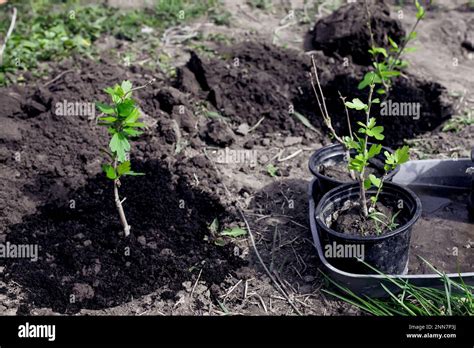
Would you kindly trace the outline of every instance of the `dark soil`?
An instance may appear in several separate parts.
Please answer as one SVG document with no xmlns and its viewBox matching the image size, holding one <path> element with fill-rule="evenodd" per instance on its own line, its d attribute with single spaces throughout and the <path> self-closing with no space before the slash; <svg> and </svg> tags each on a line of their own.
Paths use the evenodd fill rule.
<svg viewBox="0 0 474 348">
<path fill-rule="evenodd" d="M 263 133 L 281 131 L 289 133 L 301 133 L 305 131 L 304 126 L 289 112 L 292 105 L 296 111 L 299 107 L 293 103 L 294 96 L 300 93 L 300 87 L 308 85 L 307 73 L 309 69 L 309 60 L 296 51 L 283 49 L 261 42 L 247 42 L 231 47 L 222 47 L 220 53 L 226 60 L 216 59 L 208 60 L 193 53 L 186 66 L 178 70 L 178 77 L 176 85 L 181 91 L 189 92 L 206 100 L 223 116 L 238 124 L 245 122 L 251 126 L 256 124 L 263 116 L 265 119 L 256 131 Z"/>
<path fill-rule="evenodd" d="M 350 182 L 355 181 L 351 177 L 347 167 L 347 163 L 336 163 L 334 164 L 324 164 L 319 167 L 319 170 L 321 174 L 331 178 L 337 180 L 344 182 Z M 369 166 L 367 166 L 365 172 L 367 177 L 371 174 L 375 174 L 377 177 L 384 173 L 378 168 Z"/>
<path fill-rule="evenodd" d="M 326 55 L 339 57 L 350 57 L 354 63 L 364 65 L 370 65 L 372 61 L 371 56 L 368 51 L 371 47 L 371 41 L 370 32 L 367 25 L 368 19 L 368 15 L 364 0 L 343 5 L 331 14 L 317 21 L 311 34 L 312 38 L 313 49 L 322 50 Z M 383 1 L 377 0 L 375 2 L 369 1 L 369 9 L 371 17 L 371 24 L 373 36 L 376 46 L 388 48 L 388 44 L 387 36 L 399 43 L 405 35 L 405 31 L 399 21 L 390 17 L 390 9 Z"/>
<path fill-rule="evenodd" d="M 359 202 L 351 201 L 346 203 L 348 206 L 338 211 L 333 214 L 334 220 L 330 226 L 335 231 L 352 235 L 365 236 L 380 236 L 391 231 L 391 230 L 372 219 L 363 217 L 360 211 L 360 207 Z M 400 210 L 394 207 L 396 207 L 397 202 L 383 202 L 379 200 L 376 205 L 376 210 L 385 215 L 386 222 L 390 222 L 394 214 Z M 408 218 L 403 210 L 396 215 L 395 222 L 400 226 L 407 222 Z"/>
<path fill-rule="evenodd" d="M 319 114 L 317 104 L 308 77 L 310 69 L 310 57 L 293 50 L 287 50 L 259 42 L 245 42 L 229 47 L 221 47 L 219 53 L 224 59 L 209 59 L 201 57 L 194 53 L 186 66 L 178 70 L 178 77 L 175 83 L 176 88 L 197 98 L 207 100 L 210 107 L 229 119 L 234 128 L 243 123 L 254 126 L 262 117 L 266 118 L 254 132 L 261 134 L 280 132 L 285 135 L 304 135 L 309 143 L 322 141 L 323 135 L 309 131 L 289 110 L 293 110 L 305 116 L 316 127 L 326 132 Z M 452 111 L 444 88 L 436 82 L 421 80 L 412 76 L 407 76 L 396 80 L 388 98 L 394 102 L 405 103 L 412 102 L 420 104 L 420 116 L 393 116 L 379 117 L 379 124 L 385 127 L 385 137 L 384 144 L 394 145 L 403 143 L 404 139 L 434 129 L 450 116 Z M 344 107 L 339 97 L 338 92 L 347 97 L 366 99 L 366 92 L 356 89 L 367 68 L 351 64 L 347 65 L 316 52 L 315 56 L 328 109 L 333 119 L 333 125 L 339 134 L 348 134 Z M 351 116 L 354 130 L 356 121 L 364 120 L 364 112 L 353 112 Z M 373 115 L 380 115 L 380 105 L 373 105 Z M 228 139 L 228 135 L 223 134 L 223 139 Z"/>
<path fill-rule="evenodd" d="M 86 116 L 58 116 L 55 112 L 56 103 L 106 101 L 103 88 L 128 78 L 136 85 L 143 84 L 153 76 L 149 72 L 137 70 L 130 71 L 107 61 L 96 62 L 71 60 L 58 67 L 55 76 L 66 70 L 72 70 L 46 86 L 32 86 L 3 89 L 0 99 L 6 107 L 0 116 L 2 125 L 0 168 L 2 175 L 0 186 L 1 225 L 0 240 L 15 243 L 39 245 L 40 258 L 36 263 L 19 259 L 8 259 L 3 263 L 5 280 L 15 281 L 27 290 L 28 302 L 21 310 L 23 314 L 35 307 L 48 307 L 60 313 L 72 313 L 84 308 L 96 309 L 115 306 L 161 288 L 163 298 L 173 298 L 184 281 L 194 280 L 202 268 L 201 280 L 211 286 L 220 284 L 227 275 L 243 264 L 242 259 L 235 257 L 230 246 L 221 247 L 203 240 L 209 233 L 208 226 L 216 217 L 223 224 L 229 213 L 212 193 L 217 190 L 217 178 L 208 160 L 203 156 L 184 158 L 174 155 L 177 137 L 174 122 L 181 128 L 180 137 L 194 138 L 195 146 L 201 146 L 197 131 L 191 126 L 193 115 L 187 113 L 177 115 L 176 105 L 188 105 L 181 92 L 160 82 L 138 93 L 137 97 L 144 113 L 143 120 L 150 127 L 134 146 L 131 156 L 138 171 L 145 171 L 146 177 L 124 179 L 119 193 L 126 198 L 125 209 L 133 233 L 128 240 L 122 236 L 117 212 L 114 205 L 111 183 L 105 179 L 99 165 L 104 159 L 99 149 L 107 145 L 107 137 L 102 129 Z M 194 174 L 211 195 L 191 186 Z M 75 302 L 71 303 L 71 295 L 75 295 Z M 125 255 L 128 246 L 131 256 Z"/>
<path fill-rule="evenodd" d="M 6 262 L 6 279 L 15 281 L 29 290 L 29 305 L 41 307 L 49 307 L 60 313 L 74 313 L 82 308 L 97 309 L 115 306 L 160 288 L 164 289 L 162 296 L 168 298 L 182 288 L 182 283 L 190 279 L 192 274 L 202 270 L 201 279 L 210 284 L 220 284 L 229 272 L 243 265 L 243 260 L 234 256 L 230 246 L 217 247 L 204 239 L 209 233 L 208 226 L 214 218 L 223 219 L 226 210 L 214 199 L 192 189 L 184 182 L 173 183 L 169 171 L 158 162 L 153 161 L 143 164 L 135 163 L 136 169 L 147 174 L 143 179 L 131 178 L 123 180 L 121 195 L 127 198 L 125 209 L 133 232 L 129 238 L 123 237 L 113 198 L 111 182 L 101 176 L 91 178 L 85 186 L 77 191 L 69 193 L 69 198 L 77 202 L 74 209 L 59 203 L 51 203 L 42 207 L 37 214 L 25 218 L 23 222 L 9 227 L 6 241 L 18 244 L 38 244 L 40 257 L 36 262 L 12 259 Z M 75 295 L 75 301 L 71 304 L 71 295 Z"/>
<path fill-rule="evenodd" d="M 307 75 L 310 69 L 310 56 L 257 41 L 218 48 L 216 57 L 209 59 L 194 53 L 186 66 L 179 69 L 176 81 L 159 80 L 151 86 L 135 93 L 149 130 L 134 143 L 131 155 L 135 169 L 147 172 L 144 178 L 125 178 L 121 190 L 132 233 L 127 241 L 123 236 L 113 201 L 110 182 L 104 179 L 99 165 L 104 160 L 98 148 L 107 146 L 105 131 L 83 116 L 59 117 L 54 112 L 56 103 L 107 101 L 102 89 L 125 79 L 141 86 L 156 74 L 137 66 L 124 67 L 106 59 L 95 61 L 73 59 L 53 68 L 50 80 L 67 70 L 72 70 L 47 85 L 42 80 L 24 87 L 1 88 L 0 96 L 0 242 L 32 243 L 40 246 L 40 258 L 36 263 L 20 260 L 2 260 L 0 282 L 8 281 L 9 293 L 15 282 L 27 297 L 18 313 L 32 312 L 40 306 L 62 313 L 75 313 L 82 309 L 103 309 L 118 305 L 118 314 L 130 313 L 145 301 L 129 302 L 147 294 L 154 294 L 153 304 L 168 300 L 165 314 L 194 313 L 196 307 L 205 307 L 205 313 L 219 313 L 221 301 L 235 312 L 287 314 L 293 313 L 287 302 L 276 299 L 279 295 L 248 247 L 247 240 L 229 241 L 222 247 L 204 240 L 209 234 L 208 226 L 215 217 L 222 223 L 235 220 L 232 203 L 226 202 L 221 183 L 212 165 L 201 152 L 207 146 L 255 148 L 271 158 L 275 149 L 328 143 L 327 130 L 323 126 Z M 279 169 L 292 180 L 274 180 L 270 187 L 261 190 L 268 177 L 264 170 L 222 164 L 223 178 L 236 198 L 249 203 L 249 221 L 255 228 L 258 248 L 273 273 L 280 276 L 291 294 L 304 295 L 311 305 L 297 305 L 306 313 L 327 314 L 328 303 L 319 294 L 318 262 L 309 234 L 306 189 L 307 159 L 301 156 L 279 163 Z M 421 103 L 421 116 L 416 120 L 410 117 L 380 117 L 388 143 L 393 146 L 417 134 L 434 130 L 452 113 L 445 99 L 446 91 L 440 84 L 407 75 L 396 80 L 389 99 L 400 102 L 412 101 Z M 350 38 L 354 61 L 364 62 L 366 50 L 358 40 L 364 40 L 364 25 L 354 26 L 360 33 L 334 42 L 332 58 L 319 51 L 315 55 L 328 107 L 338 133 L 347 133 L 344 110 L 337 91 L 348 97 L 364 98 L 365 92 L 355 88 L 368 67 L 355 64 L 343 65 L 344 47 Z M 463 221 L 463 239 L 457 239 L 456 224 L 438 222 L 454 208 L 450 206 L 432 221 L 429 215 L 423 222 L 418 241 L 413 244 L 414 252 L 421 251 L 436 263 L 439 242 L 444 247 L 468 245 L 472 224 Z M 192 298 L 193 309 L 176 310 L 185 292 L 194 287 L 210 301 L 206 306 Z M 243 135 L 235 130 L 242 124 L 255 125 L 264 116 L 264 121 L 251 134 Z M 310 131 L 291 113 L 292 109 L 307 117 L 318 130 Z M 444 134 L 433 148 L 447 147 L 456 135 Z M 202 106 L 211 111 L 216 111 L 226 118 L 212 119 L 203 117 Z M 472 254 L 466 246 L 462 265 L 472 265 Z M 376 13 L 377 40 L 383 37 L 378 21 L 388 20 Z M 447 256 L 440 267 L 449 270 L 455 262 Z M 304 138 L 291 146 L 284 146 L 287 137 Z M 398 25 L 395 21 L 389 34 L 396 39 Z M 433 239 L 423 231 L 438 228 Z M 436 132 L 429 140 L 430 144 L 440 137 Z M 240 268 L 246 263 L 237 254 L 250 262 L 249 267 Z M 353 123 L 364 116 L 354 114 Z M 449 236 L 442 233 L 450 225 Z M 130 256 L 125 255 L 126 247 L 130 247 Z M 220 304 L 215 301 L 218 292 Z"/>
</svg>

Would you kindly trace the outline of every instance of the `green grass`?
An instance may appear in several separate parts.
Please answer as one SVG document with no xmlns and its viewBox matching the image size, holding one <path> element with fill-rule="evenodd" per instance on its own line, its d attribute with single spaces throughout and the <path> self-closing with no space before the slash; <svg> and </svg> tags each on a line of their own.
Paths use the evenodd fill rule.
<svg viewBox="0 0 474 348">
<path fill-rule="evenodd" d="M 345 302 L 349 303 L 370 314 L 377 316 L 451 316 L 455 315 L 464 316 L 470 316 L 474 315 L 474 302 L 473 297 L 474 287 L 464 283 L 462 279 L 458 282 L 449 279 L 446 274 L 438 271 L 430 264 L 424 260 L 434 272 L 440 276 L 440 281 L 443 285 L 442 289 L 415 286 L 404 280 L 397 278 L 392 278 L 377 271 L 379 274 L 383 275 L 386 284 L 391 283 L 395 288 L 399 288 L 400 292 L 396 295 L 385 285 L 381 283 L 381 285 L 387 293 L 388 298 L 384 299 L 371 298 L 367 296 L 358 296 L 350 290 L 338 284 L 327 276 L 324 275 L 328 282 L 338 290 L 337 292 L 324 289 L 322 291 L 335 297 Z M 374 270 L 371 266 L 366 265 Z"/>
<path fill-rule="evenodd" d="M 0 86 L 22 81 L 22 72 L 29 71 L 36 77 L 45 71 L 41 68 L 41 62 L 58 61 L 74 53 L 78 53 L 86 56 L 92 56 L 97 53 L 93 43 L 102 35 L 107 34 L 112 35 L 120 39 L 135 41 L 146 41 L 151 35 L 142 33 L 142 28 L 149 27 L 155 31 L 153 38 L 158 38 L 165 29 L 171 26 L 183 24 L 191 20 L 208 14 L 212 17 L 225 12 L 219 12 L 220 4 L 217 0 L 198 1 L 188 0 L 157 0 L 154 8 L 144 9 L 120 10 L 102 5 L 83 5 L 77 0 L 59 1 L 31 0 L 29 1 L 12 1 L 0 6 L 0 36 L 2 40 L 10 24 L 12 8 L 16 7 L 18 11 L 17 22 L 14 31 L 7 44 L 3 59 L 3 64 L 0 68 Z"/>
<path fill-rule="evenodd" d="M 462 115 L 456 115 L 454 116 L 446 122 L 442 129 L 443 132 L 453 132 L 457 133 L 463 129 L 465 127 L 467 127 L 474 124 L 474 109 L 468 109 L 464 111 Z"/>
</svg>

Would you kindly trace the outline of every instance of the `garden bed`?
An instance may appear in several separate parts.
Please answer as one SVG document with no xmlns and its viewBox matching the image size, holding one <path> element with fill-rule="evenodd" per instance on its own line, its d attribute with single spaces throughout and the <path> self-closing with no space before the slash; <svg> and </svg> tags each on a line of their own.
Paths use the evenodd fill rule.
<svg viewBox="0 0 474 348">
<path fill-rule="evenodd" d="M 301 49 L 279 47 L 268 42 L 268 37 L 253 37 L 248 41 L 243 36 L 233 45 L 215 44 L 211 57 L 195 48 L 177 69 L 176 77 L 163 77 L 158 68 L 137 65 L 125 66 L 104 52 L 98 61 L 73 56 L 61 63 L 49 63 L 50 75 L 44 78 L 29 77 L 27 84 L 0 88 L 0 242 L 39 244 L 40 256 L 37 262 L 13 259 L 0 261 L 0 311 L 9 314 L 211 314 L 304 314 L 331 315 L 360 313 L 347 305 L 328 300 L 319 291 L 323 282 L 318 270 L 321 265 L 313 246 L 308 220 L 307 183 L 311 176 L 306 165 L 313 151 L 332 142 L 317 111 L 308 76 L 311 60 Z M 86 115 L 62 116 L 57 114 L 57 106 L 65 103 L 105 101 L 104 88 L 127 79 L 138 85 L 160 76 L 152 86 L 135 92 L 148 130 L 134 143 L 132 162 L 136 169 L 145 173 L 144 177 L 123 179 L 122 195 L 127 198 L 124 205 L 132 229 L 130 239 L 123 239 L 112 196 L 112 187 L 101 172 L 102 155 L 98 149 L 107 145 L 106 132 Z M 400 78 L 391 97 L 397 101 L 422 103 L 418 121 L 408 117 L 381 117 L 388 144 L 416 143 L 413 157 L 465 155 L 472 144 L 472 124 L 455 132 L 442 132 L 442 124 L 461 111 L 449 95 L 453 88 L 446 80 L 418 73 L 415 68 Z M 457 262 L 473 270 L 472 223 L 464 213 L 464 204 L 455 199 L 430 215 L 422 217 L 414 228 L 410 272 L 424 273 L 428 271 L 415 255 L 426 257 L 444 272 L 457 271 Z M 335 129 L 346 132 L 344 108 L 337 94 L 361 96 L 357 86 L 368 66 L 353 64 L 344 67 L 342 57 L 317 51 L 316 55 L 329 110 L 336 116 Z M 226 227 L 246 227 L 236 207 L 237 203 L 242 205 L 262 259 L 293 301 L 291 306 L 276 288 L 256 256 L 248 238 L 216 238 L 210 227 L 216 219 L 219 223 L 218 234 Z M 460 84 L 469 90 L 473 82 L 462 80 L 467 74 L 459 70 Z M 444 219 L 454 212 L 459 212 L 457 224 Z M 460 257 L 453 256 L 452 247 L 458 247 Z M 445 18 L 445 14 L 436 11 L 434 17 Z M 464 14 L 455 13 L 461 22 Z M 220 157 L 230 150 L 230 157 Z"/>
</svg>

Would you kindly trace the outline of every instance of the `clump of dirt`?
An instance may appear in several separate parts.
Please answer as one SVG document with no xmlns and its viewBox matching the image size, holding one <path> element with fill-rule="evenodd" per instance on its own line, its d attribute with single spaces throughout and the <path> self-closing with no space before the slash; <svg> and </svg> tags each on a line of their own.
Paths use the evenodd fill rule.
<svg viewBox="0 0 474 348">
<path fill-rule="evenodd" d="M 371 55 L 367 52 L 371 47 L 371 38 L 368 26 L 368 15 L 366 6 L 364 1 L 360 1 L 347 4 L 339 8 L 330 15 L 317 21 L 310 35 L 312 35 L 312 44 L 314 49 L 323 51 L 326 55 L 342 57 L 351 57 L 354 63 L 364 65 L 371 65 Z M 382 1 L 370 2 L 368 7 L 371 18 L 371 24 L 373 36 L 375 43 L 378 47 L 387 47 L 387 36 L 396 42 L 400 42 L 405 35 L 404 29 L 399 21 L 390 17 L 390 8 Z"/>
<path fill-rule="evenodd" d="M 299 120 L 292 114 L 292 110 L 298 110 L 298 105 L 294 104 L 293 99 L 295 95 L 301 93 L 302 86 L 309 86 L 308 74 L 310 59 L 292 50 L 287 50 L 261 42 L 245 42 L 232 47 L 221 47 L 220 54 L 225 60 L 215 58 L 210 60 L 202 58 L 193 52 L 189 61 L 185 67 L 178 69 L 177 88 L 207 101 L 223 116 L 227 117 L 233 122 L 239 124 L 244 122 L 251 126 L 256 124 L 264 116 L 264 120 L 255 131 L 265 133 L 279 131 L 296 134 L 304 132 L 305 128 Z"/>
</svg>

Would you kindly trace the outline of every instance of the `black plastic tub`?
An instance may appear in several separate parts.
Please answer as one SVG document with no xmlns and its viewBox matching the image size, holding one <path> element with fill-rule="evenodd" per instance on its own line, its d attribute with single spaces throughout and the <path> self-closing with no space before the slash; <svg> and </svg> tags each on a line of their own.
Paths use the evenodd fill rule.
<svg viewBox="0 0 474 348">
<path fill-rule="evenodd" d="M 340 232 L 328 227 L 327 222 L 335 212 L 340 211 L 347 202 L 359 200 L 359 184 L 347 184 L 339 186 L 331 190 L 322 197 L 314 212 L 323 248 L 326 252 L 326 256 L 330 259 L 332 264 L 344 271 L 358 273 L 376 273 L 357 259 L 362 258 L 365 262 L 382 272 L 390 274 L 405 274 L 408 269 L 408 255 L 412 228 L 421 215 L 421 201 L 412 191 L 396 184 L 385 182 L 378 200 L 386 205 L 398 207 L 400 211 L 397 217 L 400 223 L 398 227 L 392 231 L 384 233 L 379 236 L 365 236 Z M 367 194 L 375 195 L 377 189 L 370 189 Z"/>
<path fill-rule="evenodd" d="M 318 180 L 319 189 L 320 193 L 325 193 L 338 186 L 349 183 L 355 183 L 355 181 L 343 181 L 321 174 L 320 169 L 322 165 L 328 165 L 345 162 L 344 157 L 345 159 L 346 152 L 345 148 L 340 144 L 331 144 L 315 151 L 310 158 L 309 163 L 309 169 L 311 172 Z M 372 159 L 370 161 L 370 166 L 377 168 L 382 172 L 385 160 L 384 151 L 393 152 L 390 148 L 382 147 L 381 153 Z M 389 172 L 385 181 L 391 181 L 394 175 L 398 172 L 399 168 L 398 167 L 394 170 Z"/>
<path fill-rule="evenodd" d="M 469 159 L 458 159 L 456 160 L 428 160 L 410 161 L 402 165 L 398 174 L 393 178 L 393 182 L 407 186 L 418 195 L 421 200 L 423 212 L 429 216 L 437 209 L 446 203 L 437 197 L 444 197 L 446 189 L 454 195 L 472 193 L 472 177 L 466 173 L 467 169 L 473 166 L 474 162 Z M 318 179 L 314 178 L 309 185 L 309 217 L 314 246 L 321 263 L 320 270 L 334 281 L 347 289 L 360 296 L 369 296 L 373 298 L 389 296 L 387 292 L 380 284 L 384 284 L 391 292 L 396 293 L 402 291 L 386 278 L 396 278 L 417 286 L 444 289 L 444 283 L 441 276 L 435 272 L 425 273 L 416 272 L 403 275 L 389 274 L 384 275 L 376 274 L 361 274 L 342 270 L 335 266 L 325 255 L 320 236 L 319 229 L 316 223 L 315 212 L 316 206 L 322 196 L 318 190 Z M 446 276 L 453 281 L 462 282 L 474 286 L 474 270 L 461 264 L 458 272 L 446 272 Z M 430 235 L 432 231 L 428 230 L 420 230 L 419 233 Z M 410 259 L 409 266 L 414 261 Z M 444 271 L 441 267 L 439 271 Z"/>
</svg>

